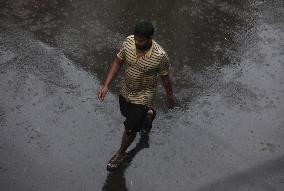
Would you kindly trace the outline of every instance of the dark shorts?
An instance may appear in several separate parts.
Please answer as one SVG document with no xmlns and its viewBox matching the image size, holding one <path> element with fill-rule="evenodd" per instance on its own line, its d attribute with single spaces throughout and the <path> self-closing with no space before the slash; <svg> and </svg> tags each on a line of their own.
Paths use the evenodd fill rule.
<svg viewBox="0 0 284 191">
<path fill-rule="evenodd" d="M 142 105 L 138 104 L 134 104 L 126 101 L 126 99 L 122 96 L 120 94 L 119 99 L 120 110 L 123 116 L 127 118 L 125 119 L 124 124 L 125 128 L 129 133 L 134 132 L 139 132 L 141 129 L 144 123 L 146 115 L 149 109 L 147 106 Z"/>
</svg>

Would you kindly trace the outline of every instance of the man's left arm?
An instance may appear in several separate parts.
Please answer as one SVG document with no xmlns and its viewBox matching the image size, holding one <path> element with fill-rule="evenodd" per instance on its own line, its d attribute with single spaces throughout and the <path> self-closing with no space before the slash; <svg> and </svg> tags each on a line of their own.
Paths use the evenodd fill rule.
<svg viewBox="0 0 284 191">
<path fill-rule="evenodd" d="M 169 58 L 166 52 L 161 60 L 159 67 L 159 74 L 161 78 L 162 82 L 163 87 L 164 86 L 166 93 L 167 96 L 166 101 L 166 105 L 168 109 L 169 109 L 173 108 L 176 102 L 176 100 L 173 94 L 173 90 L 170 76 L 169 72 L 170 64 Z"/>
<path fill-rule="evenodd" d="M 169 109 L 173 108 L 176 103 L 176 100 L 174 96 L 172 86 L 171 79 L 169 74 L 165 74 L 167 75 L 161 75 L 162 84 L 166 92 L 166 105 L 168 109 Z"/>
</svg>

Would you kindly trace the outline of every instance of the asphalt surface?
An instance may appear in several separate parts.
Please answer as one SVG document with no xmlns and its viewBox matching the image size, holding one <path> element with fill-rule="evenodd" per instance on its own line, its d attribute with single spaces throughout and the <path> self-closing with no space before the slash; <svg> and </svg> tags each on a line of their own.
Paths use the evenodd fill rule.
<svg viewBox="0 0 284 191">
<path fill-rule="evenodd" d="M 112 1 L 42 0 L 38 1 L 0 0 L 0 190 L 7 191 L 58 191 L 98 190 L 111 191 L 138 191 L 142 190 L 165 191 L 284 191 L 284 186 L 284 33 L 284 6 L 281 0 L 247 1 L 222 0 L 190 1 Z M 112 173 L 106 172 L 106 164 L 119 146 L 123 129 L 123 118 L 120 114 L 118 104 L 118 82 L 121 76 L 115 81 L 104 103 L 99 102 L 96 97 L 107 70 L 121 41 L 132 32 L 135 22 L 141 19 L 151 20 L 156 28 L 155 39 L 163 46 L 170 56 L 173 82 L 178 104 L 173 110 L 167 111 L 163 106 L 164 91 L 160 84 L 155 100 L 158 114 L 149 137 L 138 137 L 129 149 L 127 160 L 121 168 Z"/>
</svg>

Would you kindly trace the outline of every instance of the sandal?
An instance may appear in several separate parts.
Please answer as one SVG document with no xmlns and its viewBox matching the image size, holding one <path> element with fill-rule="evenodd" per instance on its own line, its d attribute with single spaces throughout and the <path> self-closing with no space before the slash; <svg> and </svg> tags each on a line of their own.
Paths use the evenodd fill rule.
<svg viewBox="0 0 284 191">
<path fill-rule="evenodd" d="M 107 170 L 110 171 L 117 169 L 123 162 L 126 157 L 126 153 L 125 155 L 121 155 L 115 154 L 109 161 L 107 165 Z"/>
</svg>

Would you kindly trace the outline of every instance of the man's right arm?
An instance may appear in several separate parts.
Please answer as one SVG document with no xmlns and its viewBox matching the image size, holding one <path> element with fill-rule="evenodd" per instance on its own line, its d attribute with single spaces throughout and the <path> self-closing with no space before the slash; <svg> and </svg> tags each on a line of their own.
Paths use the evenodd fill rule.
<svg viewBox="0 0 284 191">
<path fill-rule="evenodd" d="M 120 59 L 116 56 L 116 57 L 113 62 L 110 69 L 109 70 L 106 78 L 103 85 L 100 90 L 98 94 L 98 98 L 100 101 L 104 101 L 104 99 L 109 89 L 109 87 L 112 81 L 120 70 L 122 66 L 124 61 Z"/>
</svg>

